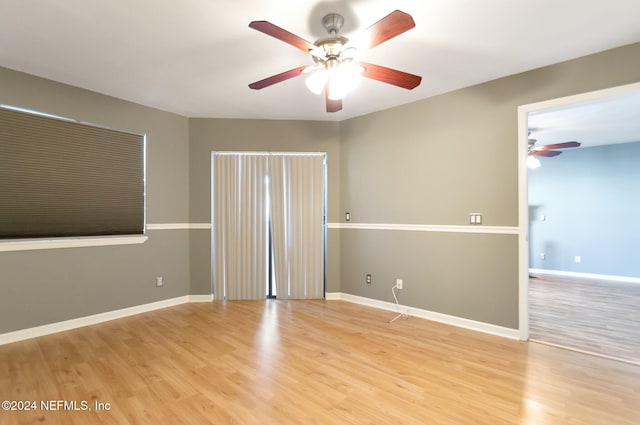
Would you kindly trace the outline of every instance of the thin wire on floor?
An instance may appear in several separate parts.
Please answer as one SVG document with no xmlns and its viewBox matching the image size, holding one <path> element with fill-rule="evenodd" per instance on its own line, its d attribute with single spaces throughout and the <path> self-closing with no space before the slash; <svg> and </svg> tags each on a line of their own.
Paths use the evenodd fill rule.
<svg viewBox="0 0 640 425">
<path fill-rule="evenodd" d="M 407 313 L 409 310 L 405 311 L 407 312 L 401 312 L 387 323 L 392 323 L 399 319 L 399 318 L 408 319 L 409 317 Z M 398 308 L 398 312 L 400 309 L 400 307 L 395 289 L 399 289 L 396 283 L 391 289 L 395 302 Z"/>
</svg>

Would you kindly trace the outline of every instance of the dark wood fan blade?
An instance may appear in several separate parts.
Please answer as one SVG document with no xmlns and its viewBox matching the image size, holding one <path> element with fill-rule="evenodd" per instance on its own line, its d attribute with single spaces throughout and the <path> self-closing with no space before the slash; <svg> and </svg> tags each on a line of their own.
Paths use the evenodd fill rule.
<svg viewBox="0 0 640 425">
<path fill-rule="evenodd" d="M 410 90 L 416 87 L 420 84 L 422 78 L 418 76 L 393 69 L 377 65 L 366 63 L 359 63 L 364 69 L 362 76 L 390 84 Z"/>
<path fill-rule="evenodd" d="M 560 151 L 544 150 L 533 150 L 529 152 L 529 155 L 536 156 L 550 157 L 554 157 L 559 155 L 563 152 Z"/>
<path fill-rule="evenodd" d="M 362 32 L 361 39 L 359 35 L 358 40 L 362 40 L 361 48 L 372 48 L 415 27 L 415 23 L 412 17 L 408 14 L 398 10 L 394 11 Z"/>
<path fill-rule="evenodd" d="M 566 142 L 560 143 L 541 146 L 537 147 L 536 150 L 551 150 L 558 149 L 573 148 L 581 146 L 581 143 L 580 143 L 576 141 L 569 141 L 571 142 Z"/>
<path fill-rule="evenodd" d="M 259 81 L 249 84 L 249 88 L 258 90 L 272 85 L 298 76 L 308 67 L 306 66 L 301 66 L 269 77 Z"/>
<path fill-rule="evenodd" d="M 325 86 L 325 88 L 324 93 L 325 91 L 326 111 L 329 112 L 336 112 L 341 110 L 342 108 L 342 101 L 343 100 L 339 99 L 334 100 L 329 98 L 329 85 L 328 82 Z"/>
<path fill-rule="evenodd" d="M 300 37 L 277 26 L 267 21 L 252 21 L 249 25 L 249 27 L 278 39 L 295 47 L 307 53 L 316 48 L 316 46 Z"/>
</svg>

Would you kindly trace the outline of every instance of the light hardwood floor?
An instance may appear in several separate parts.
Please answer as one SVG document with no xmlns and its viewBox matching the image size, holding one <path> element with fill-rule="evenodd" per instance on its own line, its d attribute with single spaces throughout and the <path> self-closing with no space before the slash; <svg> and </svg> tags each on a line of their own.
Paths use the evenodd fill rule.
<svg viewBox="0 0 640 425">
<path fill-rule="evenodd" d="M 533 275 L 538 277 L 529 280 L 530 338 L 544 342 L 618 359 L 640 365 L 640 284 L 593 279 L 586 279 L 538 274 Z"/>
<path fill-rule="evenodd" d="M 498 425 L 504 424 L 551 425 L 636 425 L 640 423 L 640 367 L 538 344 L 510 340 L 414 318 L 387 323 L 396 314 L 339 301 L 268 301 L 187 304 L 0 347 L 0 400 L 47 400 L 86 401 L 93 409 L 95 401 L 111 404 L 109 411 L 0 411 L 0 424 L 369 424 Z"/>
</svg>

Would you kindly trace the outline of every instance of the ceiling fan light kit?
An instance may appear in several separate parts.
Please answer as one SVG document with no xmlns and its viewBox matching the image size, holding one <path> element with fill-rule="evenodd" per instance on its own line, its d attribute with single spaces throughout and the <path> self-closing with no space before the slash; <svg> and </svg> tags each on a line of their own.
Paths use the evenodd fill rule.
<svg viewBox="0 0 640 425">
<path fill-rule="evenodd" d="M 409 14 L 396 10 L 368 28 L 356 39 L 360 42 L 352 42 L 347 38 L 338 34 L 344 23 L 344 17 L 334 13 L 324 16 L 322 23 L 330 36 L 318 40 L 313 44 L 267 21 L 254 21 L 249 24 L 250 27 L 287 43 L 311 55 L 315 65 L 298 67 L 250 84 L 250 88 L 258 90 L 303 74 L 308 74 L 305 83 L 311 92 L 320 95 L 324 90 L 327 112 L 336 112 L 342 109 L 342 98 L 355 87 L 362 76 L 410 90 L 418 86 L 421 81 L 421 77 L 393 69 L 371 64 L 362 63 L 357 61 L 358 48 L 372 48 L 414 27 L 415 23 Z"/>
<path fill-rule="evenodd" d="M 534 156 L 530 155 L 527 158 L 527 168 L 532 169 L 536 169 L 540 167 L 541 165 L 541 163 L 539 159 Z"/>
<path fill-rule="evenodd" d="M 339 66 L 335 66 L 331 68 L 324 68 L 314 69 L 307 78 L 305 82 L 310 91 L 316 95 L 320 95 L 327 85 L 328 87 L 328 97 L 333 100 L 340 100 L 349 92 L 355 88 L 360 80 L 360 76 L 364 71 L 363 67 L 353 63 L 344 63 Z"/>
</svg>

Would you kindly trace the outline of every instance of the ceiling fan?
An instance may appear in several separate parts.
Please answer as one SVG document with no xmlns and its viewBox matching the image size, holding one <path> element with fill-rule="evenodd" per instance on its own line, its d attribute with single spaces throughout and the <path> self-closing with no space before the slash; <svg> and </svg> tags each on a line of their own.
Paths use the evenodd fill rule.
<svg viewBox="0 0 640 425">
<path fill-rule="evenodd" d="M 537 139 L 528 138 L 528 154 L 527 163 L 529 168 L 539 168 L 540 163 L 536 156 L 553 157 L 560 155 L 563 152 L 558 149 L 563 149 L 580 147 L 582 144 L 576 141 L 571 141 L 559 143 L 540 146 L 535 146 Z"/>
<path fill-rule="evenodd" d="M 249 27 L 278 39 L 312 55 L 315 65 L 298 67 L 249 84 L 249 88 L 258 90 L 304 74 L 308 74 L 306 82 L 309 89 L 316 94 L 325 93 L 326 112 L 336 112 L 342 109 L 342 99 L 348 89 L 352 87 L 357 79 L 362 76 L 410 90 L 418 86 L 422 77 L 393 69 L 356 60 L 358 49 L 367 49 L 372 48 L 415 27 L 415 23 L 412 17 L 406 13 L 396 10 L 366 29 L 352 41 L 338 34 L 345 20 L 341 15 L 333 13 L 325 16 L 321 22 L 330 35 L 311 43 L 267 21 L 251 21 Z"/>
<path fill-rule="evenodd" d="M 581 143 L 576 141 L 572 141 L 554 144 L 540 146 L 536 147 L 535 144 L 537 140 L 535 139 L 528 139 L 528 155 L 533 156 L 554 157 L 560 155 L 562 152 L 557 149 L 575 148 L 581 146 Z"/>
</svg>

